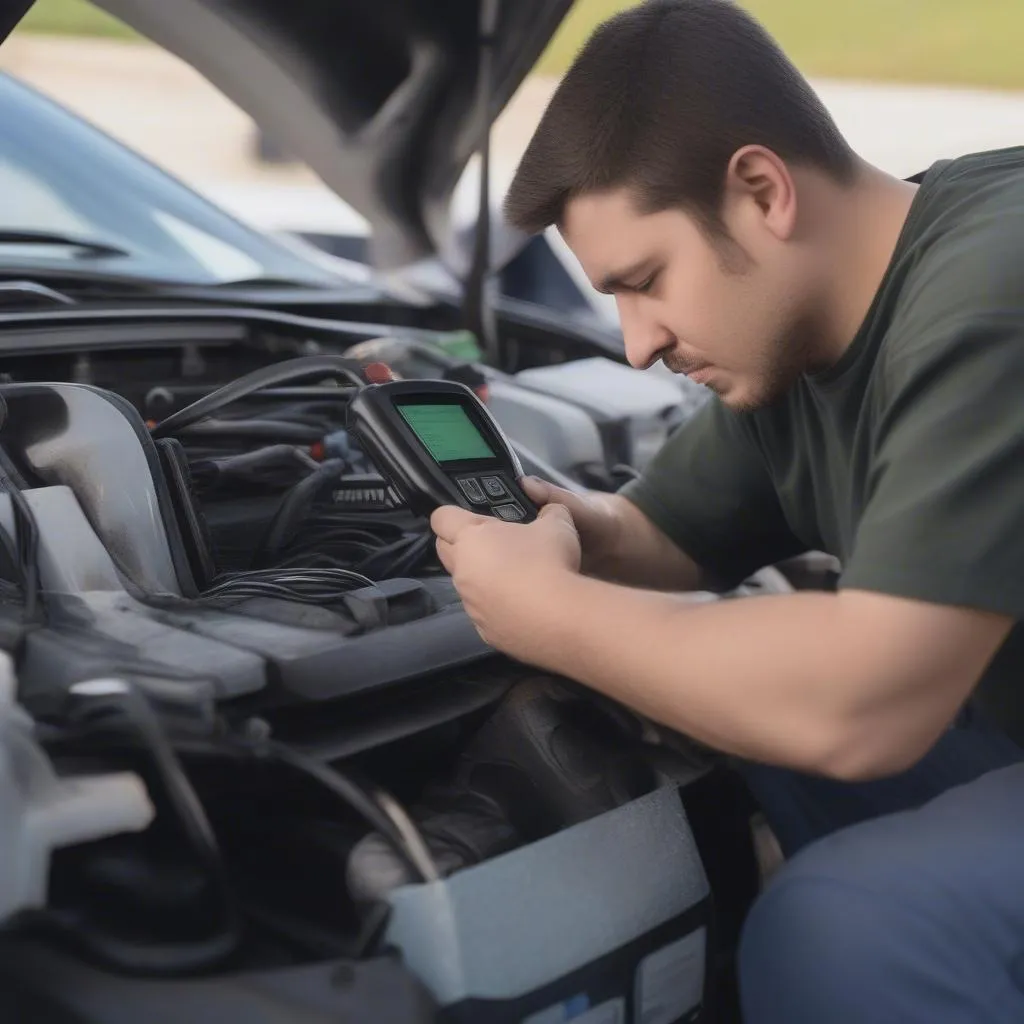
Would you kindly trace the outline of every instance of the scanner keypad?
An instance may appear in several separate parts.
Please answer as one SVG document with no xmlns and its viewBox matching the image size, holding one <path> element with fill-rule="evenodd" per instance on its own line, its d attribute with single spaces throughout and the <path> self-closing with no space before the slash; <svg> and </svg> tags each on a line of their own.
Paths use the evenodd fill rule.
<svg viewBox="0 0 1024 1024">
<path fill-rule="evenodd" d="M 510 522 L 520 522 L 526 518 L 526 513 L 519 501 L 515 500 L 512 489 L 508 481 L 501 475 L 491 473 L 479 476 L 464 476 L 456 479 L 456 483 L 471 504 L 479 506 L 488 505 L 489 509 L 480 508 L 481 512 L 488 511 L 497 518 Z"/>
</svg>

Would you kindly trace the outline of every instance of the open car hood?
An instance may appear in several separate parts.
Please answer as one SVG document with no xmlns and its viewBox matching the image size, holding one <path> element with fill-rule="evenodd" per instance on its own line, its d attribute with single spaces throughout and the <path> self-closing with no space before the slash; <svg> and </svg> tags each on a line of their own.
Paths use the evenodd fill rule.
<svg viewBox="0 0 1024 1024">
<path fill-rule="evenodd" d="M 395 268 L 441 251 L 447 240 L 450 198 L 469 158 L 479 146 L 483 128 L 494 121 L 535 63 L 572 4 L 570 0 L 175 0 L 94 0 L 97 4 L 191 65 L 255 120 L 276 144 L 308 164 L 338 195 L 368 219 L 372 234 L 372 261 L 381 268 Z M 495 15 L 489 97 L 485 114 L 477 89 L 482 48 L 481 26 Z"/>
</svg>

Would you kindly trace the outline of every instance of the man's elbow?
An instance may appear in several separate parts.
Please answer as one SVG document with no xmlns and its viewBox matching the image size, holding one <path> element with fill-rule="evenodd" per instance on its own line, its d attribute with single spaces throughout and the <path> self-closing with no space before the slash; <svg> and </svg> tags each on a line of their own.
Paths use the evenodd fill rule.
<svg viewBox="0 0 1024 1024">
<path fill-rule="evenodd" d="M 843 614 L 836 620 L 840 625 L 838 649 L 848 653 L 843 661 L 850 669 L 843 682 L 829 691 L 835 699 L 818 718 L 817 772 L 838 780 L 860 782 L 881 779 L 904 773 L 920 762 L 949 728 L 1014 623 L 1008 617 L 857 592 L 840 593 Z"/>
<path fill-rule="evenodd" d="M 813 768 L 814 773 L 839 781 L 851 783 L 876 781 L 898 775 L 910 769 L 922 760 L 941 736 L 942 728 L 905 730 L 877 724 L 869 727 L 844 728 L 820 751 Z"/>
</svg>

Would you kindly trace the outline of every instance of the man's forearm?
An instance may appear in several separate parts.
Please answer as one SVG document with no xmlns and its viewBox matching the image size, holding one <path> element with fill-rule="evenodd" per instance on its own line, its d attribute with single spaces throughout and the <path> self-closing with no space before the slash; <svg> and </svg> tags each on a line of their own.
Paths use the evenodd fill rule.
<svg viewBox="0 0 1024 1024">
<path fill-rule="evenodd" d="M 689 591 L 703 587 L 703 573 L 695 561 L 682 551 L 652 523 L 640 509 L 627 499 L 618 495 L 601 495 L 617 523 L 614 543 L 607 548 L 591 554 L 584 548 L 584 570 L 587 574 L 609 582 L 658 590 Z"/>
<path fill-rule="evenodd" d="M 756 598 L 694 606 L 670 595 L 634 590 L 566 574 L 538 593 L 530 660 L 620 700 L 645 715 L 719 749 L 752 760 L 842 777 L 870 777 L 906 768 L 927 750 L 957 708 L 960 675 L 973 670 L 950 664 L 948 677 L 929 678 L 903 666 L 883 635 L 872 648 L 870 617 L 861 613 L 874 600 L 872 594 L 859 604 L 833 594 L 799 594 Z"/>
</svg>

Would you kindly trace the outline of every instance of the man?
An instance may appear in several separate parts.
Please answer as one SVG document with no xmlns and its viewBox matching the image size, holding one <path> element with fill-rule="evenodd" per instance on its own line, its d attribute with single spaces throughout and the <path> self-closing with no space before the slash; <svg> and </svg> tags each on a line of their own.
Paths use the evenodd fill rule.
<svg viewBox="0 0 1024 1024">
<path fill-rule="evenodd" d="M 637 482 L 618 495 L 574 495 L 532 483 L 542 514 L 531 526 L 507 525 L 451 507 L 434 513 L 438 549 L 479 629 L 497 648 L 603 692 L 738 759 L 791 860 L 750 915 L 741 952 L 741 993 L 748 1022 L 1024 1021 L 1024 644 L 1016 625 L 1024 616 L 1024 148 L 941 162 L 910 183 L 888 176 L 853 153 L 812 90 L 758 24 L 727 0 L 650 0 L 601 26 L 562 81 L 522 161 L 506 202 L 510 221 L 532 232 L 556 223 L 594 285 L 616 297 L 629 361 L 641 369 L 659 360 L 718 394 L 696 421 L 676 434 Z M 756 569 L 806 550 L 827 550 L 844 565 L 839 590 L 693 605 L 677 592 L 741 579 Z"/>
</svg>

